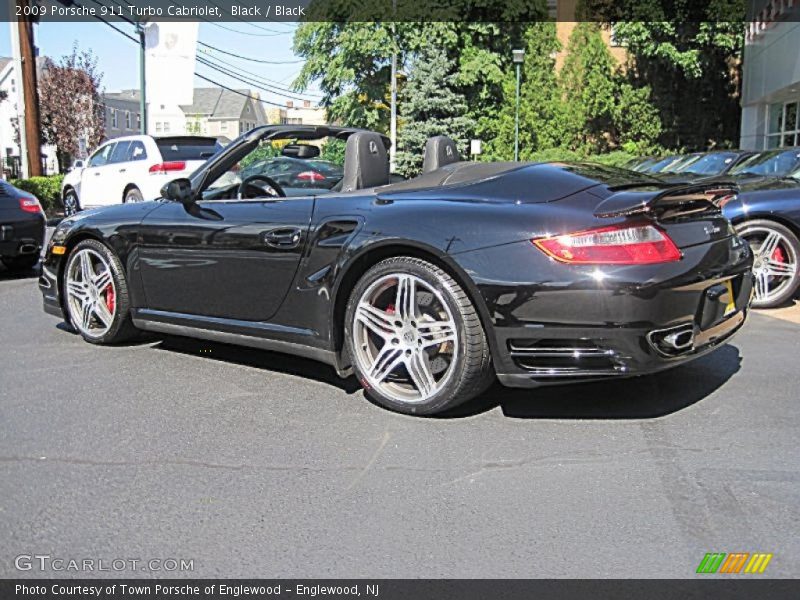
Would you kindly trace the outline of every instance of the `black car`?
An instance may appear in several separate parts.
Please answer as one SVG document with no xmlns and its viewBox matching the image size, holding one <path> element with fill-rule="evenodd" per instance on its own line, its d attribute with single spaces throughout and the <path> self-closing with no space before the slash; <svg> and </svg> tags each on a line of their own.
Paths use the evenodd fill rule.
<svg viewBox="0 0 800 600">
<path fill-rule="evenodd" d="M 6 268 L 12 271 L 21 271 L 30 270 L 38 263 L 45 236 L 45 217 L 41 206 L 37 198 L 31 194 L 15 187 L 4 180 L 0 180 L 0 260 Z"/>
<path fill-rule="evenodd" d="M 800 286 L 800 148 L 787 148 L 759 153 L 751 163 L 744 163 L 741 171 L 734 170 L 741 192 L 723 206 L 724 214 L 731 219 L 740 235 L 751 245 L 754 254 L 755 293 L 753 305 L 759 308 L 771 308 L 781 306 L 793 298 Z"/>
<path fill-rule="evenodd" d="M 173 181 L 164 189 L 165 200 L 116 206 L 67 218 L 59 225 L 48 248 L 40 282 L 46 311 L 67 320 L 89 343 L 116 343 L 142 330 L 202 338 L 292 353 L 330 363 L 342 377 L 354 373 L 372 399 L 391 409 L 414 414 L 437 414 L 478 394 L 497 376 L 502 384 L 518 387 L 639 375 L 672 367 L 711 351 L 730 338 L 745 322 L 752 288 L 752 253 L 721 213 L 717 203 L 736 189 L 722 184 L 671 186 L 631 171 L 589 164 L 459 163 L 457 146 L 446 137 L 431 138 L 426 145 L 422 176 L 391 184 L 387 155 L 388 139 L 374 132 L 337 127 L 275 125 L 258 128 L 236 140 L 187 179 Z M 263 143 L 282 138 L 317 140 L 326 136 L 346 140 L 343 179 L 332 189 L 309 190 L 306 196 L 286 197 L 280 185 L 266 175 L 256 175 L 225 187 L 214 183 Z M 214 201 L 205 196 L 214 187 Z"/>
</svg>

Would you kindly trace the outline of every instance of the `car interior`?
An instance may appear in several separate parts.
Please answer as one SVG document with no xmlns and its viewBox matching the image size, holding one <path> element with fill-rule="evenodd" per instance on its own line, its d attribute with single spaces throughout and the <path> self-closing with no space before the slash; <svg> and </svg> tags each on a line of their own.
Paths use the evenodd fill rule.
<svg viewBox="0 0 800 600">
<path fill-rule="evenodd" d="M 280 182 L 262 166 L 275 161 L 275 157 L 261 160 L 240 171 L 237 163 L 223 173 L 207 186 L 202 195 L 204 200 L 243 199 L 249 198 L 307 196 L 310 192 L 316 195 L 331 193 L 347 193 L 394 184 L 407 188 L 403 183 L 416 182 L 415 188 L 442 185 L 445 178 L 425 177 L 443 167 L 460 162 L 460 157 L 456 143 L 447 136 L 436 136 L 427 140 L 423 152 L 423 166 L 421 176 L 408 181 L 398 175 L 390 173 L 387 143 L 381 134 L 364 131 L 357 131 L 347 136 L 345 144 L 344 161 L 340 180 L 334 185 L 312 184 L 300 186 Z M 298 142 L 293 137 L 291 142 L 281 149 L 281 157 L 305 161 L 319 158 L 321 152 L 319 146 Z"/>
</svg>

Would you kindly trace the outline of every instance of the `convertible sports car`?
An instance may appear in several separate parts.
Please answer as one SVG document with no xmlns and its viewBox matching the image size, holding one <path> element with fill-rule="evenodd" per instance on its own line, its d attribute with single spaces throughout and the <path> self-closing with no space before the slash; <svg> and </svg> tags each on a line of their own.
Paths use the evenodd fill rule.
<svg viewBox="0 0 800 600">
<path fill-rule="evenodd" d="M 426 143 L 422 176 L 392 184 L 387 157 L 388 139 L 376 133 L 342 127 L 275 125 L 254 129 L 232 143 L 191 176 L 165 185 L 162 200 L 87 211 L 63 220 L 49 244 L 40 281 L 46 311 L 65 319 L 90 343 L 120 342 L 141 330 L 210 339 L 311 357 L 332 365 L 343 378 L 354 373 L 372 400 L 394 410 L 416 414 L 439 413 L 480 393 L 496 376 L 505 386 L 532 387 L 540 384 L 640 375 L 675 366 L 712 350 L 729 339 L 745 322 L 752 289 L 752 252 L 734 232 L 718 206 L 737 191 L 730 184 L 672 185 L 629 171 L 587 164 L 459 163 L 456 144 L 441 135 Z M 261 173 L 233 183 L 229 171 L 263 143 L 288 138 L 296 143 L 327 138 L 346 140 L 343 179 L 331 189 L 309 189 L 307 195 L 286 197 L 279 184 Z"/>
</svg>

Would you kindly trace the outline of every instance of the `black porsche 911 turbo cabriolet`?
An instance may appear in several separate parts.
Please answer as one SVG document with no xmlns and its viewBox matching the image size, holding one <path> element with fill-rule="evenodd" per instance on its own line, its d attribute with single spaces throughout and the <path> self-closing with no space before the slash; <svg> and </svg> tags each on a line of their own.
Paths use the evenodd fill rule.
<svg viewBox="0 0 800 600">
<path fill-rule="evenodd" d="M 307 356 L 332 365 L 343 378 L 354 373 L 372 399 L 386 407 L 411 414 L 436 414 L 479 394 L 496 377 L 506 386 L 531 387 L 541 384 L 640 375 L 668 368 L 711 351 L 730 338 L 746 320 L 752 289 L 752 252 L 733 230 L 718 206 L 737 191 L 729 183 L 670 185 L 643 174 L 590 164 L 459 162 L 457 146 L 445 136 L 433 138 L 426 143 L 422 176 L 392 184 L 387 158 L 388 138 L 376 133 L 343 127 L 275 125 L 257 128 L 243 135 L 187 178 L 165 185 L 163 200 L 86 211 L 61 221 L 49 244 L 40 281 L 46 311 L 65 319 L 90 343 L 116 343 L 142 330 L 215 340 Z M 347 140 L 342 180 L 332 189 L 285 189 L 265 174 L 238 179 L 239 162 L 276 138 L 301 143 L 327 138 Z"/>
</svg>

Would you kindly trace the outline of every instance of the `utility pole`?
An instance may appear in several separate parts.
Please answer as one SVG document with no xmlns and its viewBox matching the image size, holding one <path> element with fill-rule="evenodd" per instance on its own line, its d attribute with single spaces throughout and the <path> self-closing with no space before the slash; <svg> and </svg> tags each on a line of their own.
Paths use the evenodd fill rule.
<svg viewBox="0 0 800 600">
<path fill-rule="evenodd" d="M 139 36 L 140 47 L 139 58 L 140 74 L 139 72 L 140 86 L 140 132 L 143 136 L 147 134 L 147 110 L 146 87 L 145 64 L 146 57 L 145 52 L 146 44 L 144 22 L 136 20 L 136 30 Z"/>
<path fill-rule="evenodd" d="M 515 162 L 519 160 L 519 123 L 520 101 L 521 67 L 524 61 L 524 50 L 518 49 L 516 50 L 512 50 L 512 59 L 516 69 L 516 96 L 515 119 L 514 150 L 514 160 Z"/>
<path fill-rule="evenodd" d="M 20 88 L 21 121 L 20 142 L 25 139 L 25 152 L 20 144 L 20 154 L 23 158 L 23 176 L 30 177 L 42 175 L 42 167 L 40 125 L 35 51 L 33 41 L 33 23 L 30 16 L 23 16 L 30 0 L 17 0 L 21 15 L 17 23 L 17 42 L 19 49 L 19 58 L 17 76 L 21 81 Z"/>
</svg>

